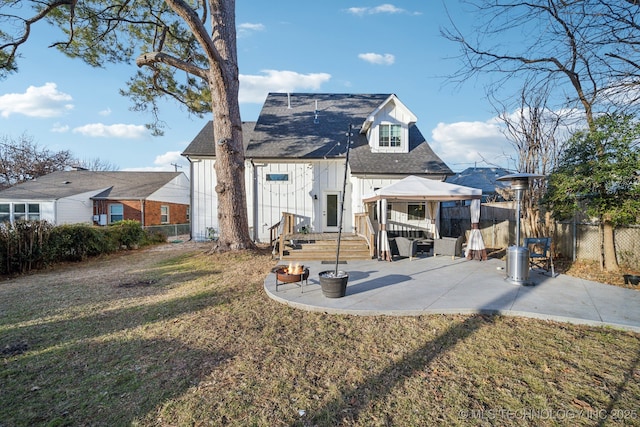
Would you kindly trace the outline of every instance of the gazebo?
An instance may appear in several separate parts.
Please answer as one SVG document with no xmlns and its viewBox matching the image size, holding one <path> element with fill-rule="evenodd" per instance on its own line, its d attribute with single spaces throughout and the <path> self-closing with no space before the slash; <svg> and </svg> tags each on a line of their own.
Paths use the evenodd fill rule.
<svg viewBox="0 0 640 427">
<path fill-rule="evenodd" d="M 399 181 L 381 188 L 363 198 L 364 203 L 378 202 L 380 226 L 378 233 L 378 249 L 380 256 L 384 259 L 388 257 L 389 247 L 386 225 L 387 202 L 426 201 L 425 219 L 429 220 L 429 230 L 435 239 L 440 238 L 439 231 L 439 203 L 443 201 L 456 200 L 471 200 L 470 210 L 471 214 L 471 231 L 467 245 L 467 259 L 486 260 L 486 250 L 479 227 L 480 209 L 482 190 L 414 176 L 409 176 Z"/>
</svg>

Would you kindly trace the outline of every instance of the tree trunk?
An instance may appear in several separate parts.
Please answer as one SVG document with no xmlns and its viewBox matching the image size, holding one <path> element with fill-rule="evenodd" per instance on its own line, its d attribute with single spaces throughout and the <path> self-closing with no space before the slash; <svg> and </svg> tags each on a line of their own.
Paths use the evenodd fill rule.
<svg viewBox="0 0 640 427">
<path fill-rule="evenodd" d="M 212 98 L 213 126 L 215 141 L 210 142 L 215 146 L 216 160 L 214 165 L 217 183 L 215 190 L 218 196 L 218 216 L 219 238 L 213 250 L 234 250 L 256 248 L 249 234 L 246 197 L 243 135 L 238 96 L 239 90 L 239 77 L 235 31 L 235 0 L 215 0 L 211 2 L 212 17 L 216 22 L 212 39 L 219 56 L 210 58 L 210 67 L 208 81 Z"/>
<path fill-rule="evenodd" d="M 613 225 L 609 222 L 605 220 L 603 226 L 603 245 L 604 265 L 604 269 L 609 272 L 615 272 L 619 271 L 619 267 L 617 261 L 615 248 L 614 229 Z"/>
<path fill-rule="evenodd" d="M 245 182 L 244 156 L 240 115 L 236 101 L 236 108 L 232 108 L 232 104 L 218 100 L 213 108 L 214 118 L 214 127 L 216 159 L 214 166 L 217 182 L 215 189 L 218 196 L 218 213 L 219 237 L 216 250 L 232 250 L 252 248 L 255 246 L 249 235 Z"/>
</svg>

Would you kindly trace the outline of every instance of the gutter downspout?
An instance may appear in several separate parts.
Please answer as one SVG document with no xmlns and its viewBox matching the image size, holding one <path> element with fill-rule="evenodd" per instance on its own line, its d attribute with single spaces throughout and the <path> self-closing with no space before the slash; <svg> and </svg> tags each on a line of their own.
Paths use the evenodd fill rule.
<svg viewBox="0 0 640 427">
<path fill-rule="evenodd" d="M 253 170 L 253 203 L 252 201 L 253 207 L 253 238 L 254 242 L 258 242 L 258 210 L 257 206 L 258 202 L 258 197 L 257 193 L 258 189 L 257 166 L 251 158 L 250 160 Z"/>
<path fill-rule="evenodd" d="M 140 200 L 141 218 L 141 227 L 144 228 L 145 224 L 145 199 L 141 198 Z"/>
<path fill-rule="evenodd" d="M 193 209 L 194 191 L 194 185 L 193 181 L 194 173 L 194 166 L 189 156 L 185 156 L 189 163 L 190 171 L 190 175 L 189 179 L 190 185 L 189 211 L 189 227 L 190 233 L 189 231 L 190 236 L 189 241 L 193 240 L 194 215 Z"/>
</svg>

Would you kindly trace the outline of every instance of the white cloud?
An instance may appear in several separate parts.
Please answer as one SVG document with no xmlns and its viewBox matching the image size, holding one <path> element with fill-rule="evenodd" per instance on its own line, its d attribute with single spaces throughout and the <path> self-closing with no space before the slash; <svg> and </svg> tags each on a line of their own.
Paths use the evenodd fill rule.
<svg viewBox="0 0 640 427">
<path fill-rule="evenodd" d="M 405 9 L 399 8 L 391 4 L 383 4 L 378 6 L 372 7 L 352 7 L 347 9 L 347 12 L 358 16 L 384 13 L 389 14 L 393 14 L 408 13 Z M 418 14 L 417 12 L 413 14 Z"/>
<path fill-rule="evenodd" d="M 405 12 L 405 10 L 400 8 L 398 8 L 391 4 L 382 4 L 382 5 L 374 7 L 370 9 L 370 13 L 400 13 Z"/>
<path fill-rule="evenodd" d="M 515 157 L 514 149 L 502 133 L 500 127 L 495 120 L 491 119 L 485 122 L 477 121 L 470 122 L 440 123 L 432 130 L 431 147 L 455 173 L 475 164 L 484 165 L 490 164 L 505 167 L 515 167 L 509 164 L 509 160 Z"/>
<path fill-rule="evenodd" d="M 160 166 L 164 166 L 173 164 L 177 164 L 186 163 L 184 157 L 182 156 L 180 151 L 170 151 L 163 154 L 156 156 L 155 161 L 154 159 L 154 164 Z"/>
<path fill-rule="evenodd" d="M 51 132 L 58 133 L 65 133 L 69 131 L 70 127 L 67 125 L 63 125 L 59 123 L 55 123 L 52 128 L 51 131 Z"/>
<path fill-rule="evenodd" d="M 373 64 L 388 65 L 392 65 L 395 61 L 395 56 L 391 54 L 363 53 L 358 55 L 358 59 L 359 58 L 365 61 Z"/>
<path fill-rule="evenodd" d="M 111 115 L 112 111 L 111 109 L 107 107 L 106 109 L 100 111 L 99 114 L 99 115 L 103 116 L 107 116 Z"/>
<path fill-rule="evenodd" d="M 30 117 L 47 118 L 61 116 L 73 108 L 72 99 L 71 95 L 58 91 L 56 84 L 50 82 L 38 87 L 30 85 L 24 93 L 11 93 L 0 96 L 0 116 L 7 118 L 12 114 L 21 114 Z"/>
<path fill-rule="evenodd" d="M 133 139 L 137 139 L 145 137 L 149 134 L 147 128 L 142 125 L 120 124 L 107 125 L 100 123 L 94 123 L 74 128 L 72 133 L 78 133 L 90 137 L 103 137 L 110 138 Z"/>
<path fill-rule="evenodd" d="M 257 23 L 256 24 L 252 23 L 243 23 L 237 26 L 237 33 L 238 37 L 242 37 L 247 36 L 255 32 L 260 32 L 265 30 L 265 26 L 263 24 Z"/>
<path fill-rule="evenodd" d="M 293 71 L 279 70 L 262 70 L 263 75 L 240 75 L 240 88 L 239 99 L 240 103 L 263 103 L 266 97 L 269 92 L 295 92 L 301 89 L 310 90 L 318 90 L 322 84 L 330 80 L 331 75 L 326 73 L 319 73 L 301 74 Z"/>
<path fill-rule="evenodd" d="M 180 151 L 169 151 L 155 157 L 154 166 L 121 169 L 127 171 L 173 171 L 184 172 L 188 177 L 189 173 L 188 161 L 184 157 L 180 155 Z"/>
</svg>

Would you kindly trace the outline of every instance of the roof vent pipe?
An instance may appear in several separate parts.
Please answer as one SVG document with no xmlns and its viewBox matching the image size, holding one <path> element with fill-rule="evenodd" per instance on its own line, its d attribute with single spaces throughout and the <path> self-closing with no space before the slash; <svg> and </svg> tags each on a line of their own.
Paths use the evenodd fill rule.
<svg viewBox="0 0 640 427">
<path fill-rule="evenodd" d="M 287 93 L 288 107 L 286 108 L 291 109 L 291 99 L 290 94 L 288 91 Z"/>
</svg>

